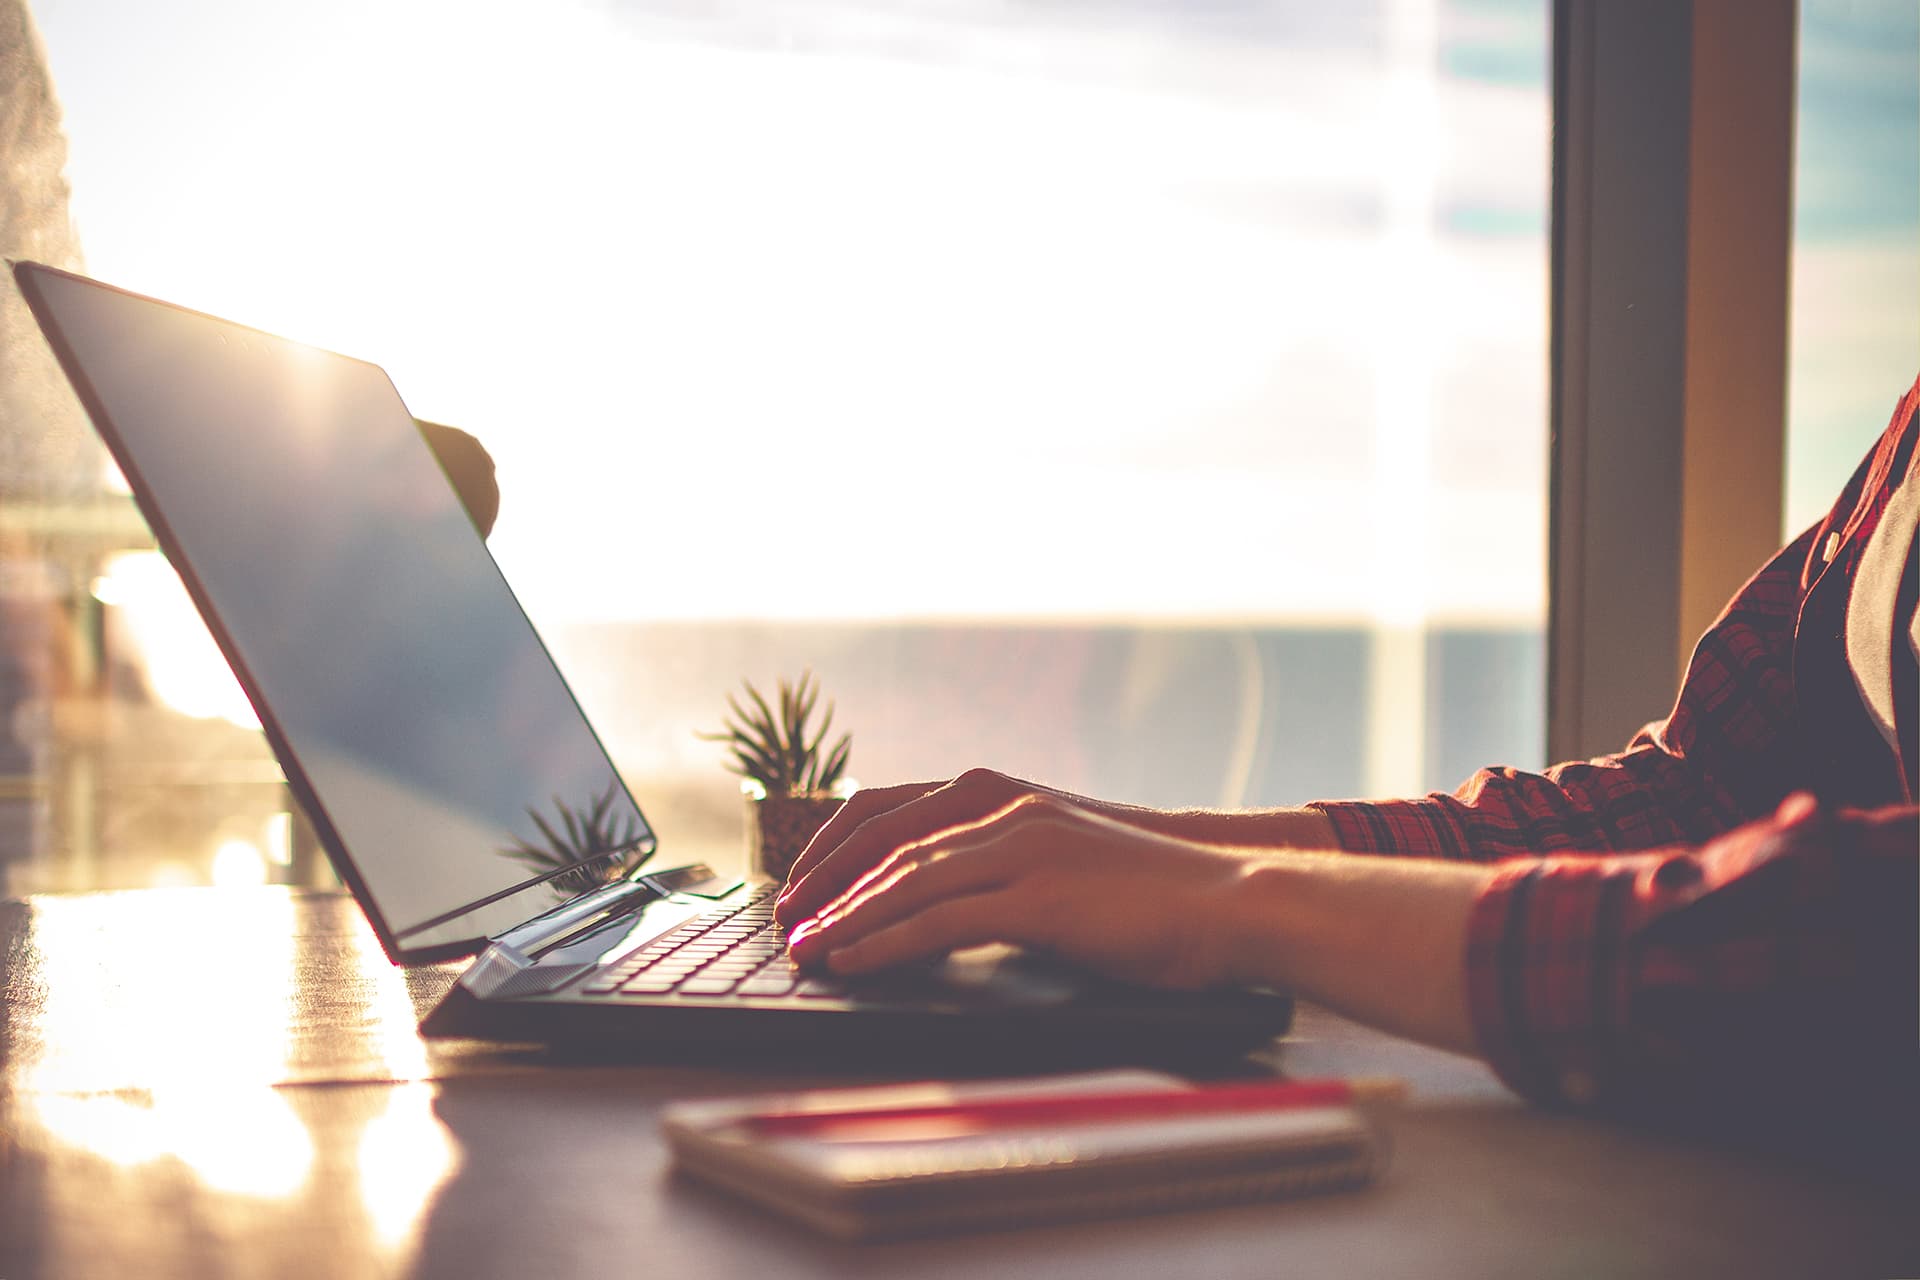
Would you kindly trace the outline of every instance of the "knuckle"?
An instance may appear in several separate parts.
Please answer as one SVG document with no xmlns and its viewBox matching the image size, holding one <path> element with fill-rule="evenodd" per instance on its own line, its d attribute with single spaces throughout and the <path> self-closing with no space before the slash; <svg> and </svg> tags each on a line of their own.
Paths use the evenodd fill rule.
<svg viewBox="0 0 1920 1280">
<path fill-rule="evenodd" d="M 1012 779 L 994 770 L 976 766 L 965 771 L 954 780 L 955 789 L 977 794 L 992 795 L 1006 794 L 1016 789 Z"/>
</svg>

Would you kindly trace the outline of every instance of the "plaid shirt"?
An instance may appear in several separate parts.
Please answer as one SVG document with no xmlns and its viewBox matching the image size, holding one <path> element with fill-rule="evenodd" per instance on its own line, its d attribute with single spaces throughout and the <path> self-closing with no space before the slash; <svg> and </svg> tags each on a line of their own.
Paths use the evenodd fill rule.
<svg viewBox="0 0 1920 1280">
<path fill-rule="evenodd" d="M 1844 630 L 1851 575 L 1920 437 L 1920 380 L 1827 518 L 1783 550 L 1744 587 L 1698 644 L 1670 717 L 1645 728 L 1619 754 L 1534 772 L 1483 769 L 1454 793 L 1401 802 L 1318 804 L 1348 851 L 1500 862 L 1471 914 L 1464 981 L 1479 1048 L 1507 1083 L 1536 1100 L 1684 1114 L 1770 1106 L 1792 1096 L 1908 1106 L 1920 1097 L 1920 834 L 1914 803 L 1920 752 L 1894 750 L 1866 715 L 1847 663 Z M 1910 612 L 1901 615 L 1894 659 L 1900 720 L 1920 714 L 1906 632 Z"/>
</svg>

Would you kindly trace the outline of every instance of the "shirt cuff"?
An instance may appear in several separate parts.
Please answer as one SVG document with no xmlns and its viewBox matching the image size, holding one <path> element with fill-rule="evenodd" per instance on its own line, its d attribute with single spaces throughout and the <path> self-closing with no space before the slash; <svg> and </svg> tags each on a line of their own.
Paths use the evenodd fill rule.
<svg viewBox="0 0 1920 1280">
<path fill-rule="evenodd" d="M 1465 830 L 1446 804 L 1434 799 L 1373 802 L 1344 801 L 1311 803 L 1304 807 L 1322 814 L 1330 822 L 1341 850 L 1371 854 L 1433 857 L 1460 860 L 1472 857 Z"/>
<path fill-rule="evenodd" d="M 1587 1106 L 1601 1101 L 1600 1090 L 1619 1074 L 1611 1057 L 1620 1050 L 1627 1012 L 1627 965 L 1621 953 L 1635 909 L 1635 883 L 1667 859 L 1658 853 L 1633 855 L 1507 861 L 1499 865 L 1469 913 L 1465 980 L 1469 1017 L 1481 1054 L 1508 1087 L 1535 1101 Z"/>
</svg>

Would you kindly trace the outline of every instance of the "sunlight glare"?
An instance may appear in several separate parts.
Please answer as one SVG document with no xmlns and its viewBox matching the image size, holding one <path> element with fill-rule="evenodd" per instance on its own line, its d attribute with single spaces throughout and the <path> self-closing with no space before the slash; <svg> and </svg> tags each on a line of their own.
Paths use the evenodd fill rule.
<svg viewBox="0 0 1920 1280">
<path fill-rule="evenodd" d="M 230 839 L 221 843 L 214 853 L 211 864 L 211 878 L 213 885 L 221 887 L 240 887 L 264 885 L 268 879 L 268 864 L 266 855 L 252 842 L 241 839 Z"/>
<path fill-rule="evenodd" d="M 422 1214 L 458 1166 L 458 1152 L 445 1127 L 433 1111 L 434 1085 L 418 1083 L 390 1088 L 385 1109 L 368 1121 L 360 1142 L 355 1166 L 359 1173 L 361 1201 L 378 1244 L 390 1251 L 405 1247 L 419 1227 Z"/>
<path fill-rule="evenodd" d="M 161 553 L 153 551 L 120 552 L 108 558 L 106 571 L 93 585 L 94 596 L 122 611 L 154 691 L 162 702 L 183 714 L 197 718 L 221 718 L 246 729 L 261 727 L 252 706 L 207 630 L 177 574 Z"/>
<path fill-rule="evenodd" d="M 29 1104 L 43 1128 L 62 1143 L 88 1151 L 119 1166 L 140 1166 L 171 1158 L 187 1166 L 202 1184 L 215 1191 L 267 1200 L 288 1199 L 304 1186 L 315 1158 L 312 1138 L 281 1096 L 268 1088 L 214 1092 L 155 1093 L 149 1105 L 110 1095 L 85 1096 L 29 1095 Z"/>
<path fill-rule="evenodd" d="M 56 895 L 37 901 L 34 928 L 43 936 L 41 1040 L 17 1047 L 7 1066 L 19 1096 L 56 1137 L 123 1166 L 177 1159 L 208 1188 L 268 1200 L 289 1197 L 304 1187 L 315 1159 L 312 1135 L 274 1086 L 287 1077 L 289 975 L 294 907 L 286 892 L 253 890 L 248 911 L 235 913 L 229 897 L 202 888 L 96 897 L 70 903 Z M 152 929 L 118 917 L 139 915 L 146 926 L 156 912 L 171 920 L 166 966 L 152 963 Z M 143 1045 L 139 1097 L 129 1090 L 127 1047 Z"/>
<path fill-rule="evenodd" d="M 1204 92 L 1155 76 L 1080 74 L 1077 58 L 1113 56 L 1099 35 L 1038 29 L 1032 60 L 909 59 L 808 40 L 804 55 L 588 3 L 550 5 L 536 25 L 496 0 L 347 3 L 381 38 L 333 47 L 333 29 L 313 29 L 296 77 L 336 56 L 360 70 L 355 95 L 301 95 L 306 83 L 256 85 L 292 146 L 262 146 L 252 130 L 210 137 L 191 177 L 228 216 L 170 239 L 104 202 L 85 208 L 102 256 L 157 241 L 170 256 L 126 263 L 136 285 L 384 365 L 416 413 L 473 430 L 495 456 L 504 493 L 495 554 L 541 624 L 736 618 L 1358 619 L 1539 613 L 1543 564 L 1457 555 L 1479 528 L 1446 523 L 1447 487 L 1425 466 L 1430 384 L 1459 343 L 1506 346 L 1532 331 L 1545 277 L 1534 241 L 1435 244 L 1431 226 L 1434 165 L 1459 162 L 1516 202 L 1510 156 L 1545 146 L 1545 115 L 1531 90 L 1454 83 L 1436 106 L 1431 79 L 1353 52 L 1183 47 L 1178 66 L 1220 73 Z M 1353 570 L 1332 571 L 1321 532 L 1351 522 L 1340 496 L 1371 484 L 1405 514 Z M 748 513 L 791 508 L 810 546 L 834 548 L 844 573 L 762 572 L 769 529 Z M 1378 192 L 1389 226 L 1313 211 L 1325 193 Z M 1442 156 L 1451 111 L 1469 114 L 1499 160 Z M 1429 63 L 1434 34 L 1420 4 L 1398 4 L 1392 19 Z M 1350 421 L 1355 407 L 1379 424 L 1358 459 L 1324 424 Z M 1046 575 L 1000 571 L 1034 557 L 1094 560 L 1089 572 Z M 1440 597 L 1426 568 L 1457 559 L 1478 564 Z M 1204 456 L 1244 478 L 1225 494 L 1192 464 Z M 1514 414 L 1535 412 L 1537 373 L 1521 370 Z M 1470 276 L 1436 316 L 1440 270 Z M 1261 547 L 1262 572 L 1212 549 Z M 489 182 L 503 156 L 527 157 L 511 182 Z M 518 92 L 498 92 L 500 65 L 522 69 Z M 1017 26 L 988 21 L 975 34 L 1009 40 Z M 330 162 L 353 181 L 314 183 Z"/>
</svg>

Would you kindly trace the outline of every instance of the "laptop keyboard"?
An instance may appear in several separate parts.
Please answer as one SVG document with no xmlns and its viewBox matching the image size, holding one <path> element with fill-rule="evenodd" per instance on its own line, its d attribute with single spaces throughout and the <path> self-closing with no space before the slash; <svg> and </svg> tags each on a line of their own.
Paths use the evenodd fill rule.
<svg viewBox="0 0 1920 1280">
<path fill-rule="evenodd" d="M 841 998 L 847 991 L 839 982 L 801 974 L 789 959 L 784 932 L 773 920 L 773 897 L 778 886 L 768 884 L 757 887 L 743 904 L 709 913 L 684 923 L 629 954 L 579 988 L 585 994 L 611 997 L 679 994 L 704 997 Z"/>
</svg>

